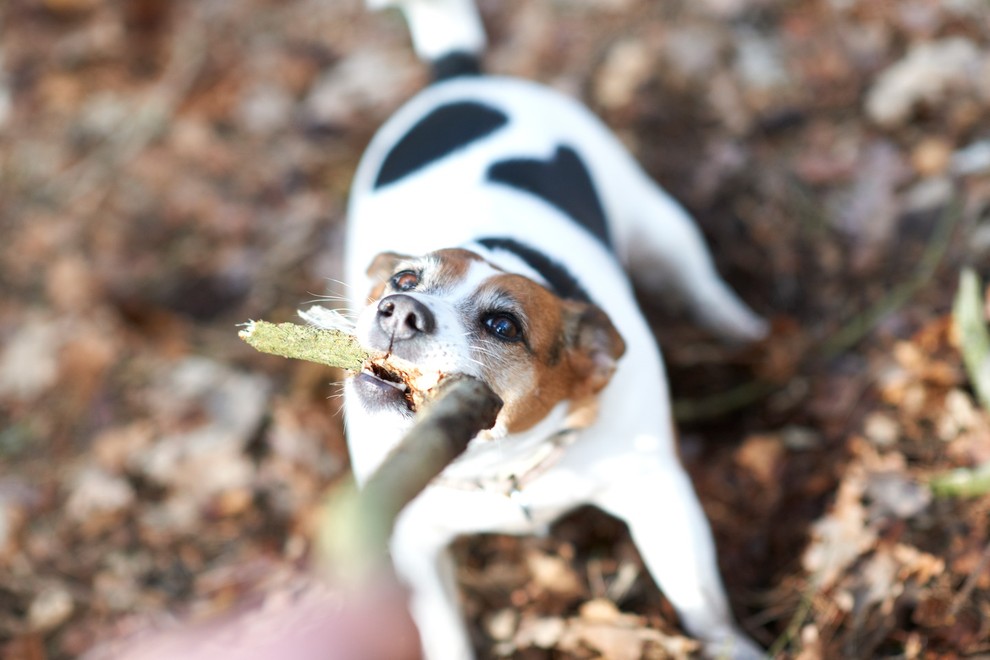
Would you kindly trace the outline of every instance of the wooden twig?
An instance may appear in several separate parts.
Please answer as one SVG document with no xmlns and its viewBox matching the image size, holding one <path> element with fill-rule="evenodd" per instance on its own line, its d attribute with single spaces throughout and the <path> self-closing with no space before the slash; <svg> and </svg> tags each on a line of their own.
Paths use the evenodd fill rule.
<svg viewBox="0 0 990 660">
<path fill-rule="evenodd" d="M 419 420 L 359 491 L 352 481 L 328 496 L 319 525 L 318 551 L 321 561 L 336 577 L 361 580 L 383 561 L 394 523 L 401 510 L 456 458 L 479 432 L 492 427 L 503 402 L 486 384 L 474 378 L 455 374 L 446 378 L 430 392 Z"/>
<path fill-rule="evenodd" d="M 990 543 L 985 547 L 977 566 L 973 569 L 961 588 L 954 597 L 949 611 L 951 616 L 956 616 L 962 608 L 969 600 L 980 579 L 990 564 Z"/>
<path fill-rule="evenodd" d="M 672 403 L 674 417 L 679 422 L 693 422 L 720 417 L 751 405 L 765 398 L 784 386 L 762 380 L 752 380 L 710 396 L 693 399 L 683 398 L 675 399 Z"/>
<path fill-rule="evenodd" d="M 249 321 L 237 335 L 258 351 L 294 359 L 299 359 L 353 371 L 359 370 L 364 362 L 374 355 L 360 346 L 354 336 L 338 330 L 325 329 L 288 323 L 276 324 L 264 321 Z"/>
<path fill-rule="evenodd" d="M 962 203 L 957 199 L 953 199 L 943 210 L 912 277 L 894 287 L 865 311 L 849 320 L 823 343 L 819 349 L 820 354 L 827 359 L 835 357 L 852 348 L 857 344 L 882 321 L 903 307 L 920 291 L 931 283 L 949 247 L 954 228 L 963 213 Z"/>
<path fill-rule="evenodd" d="M 798 639 L 800 632 L 812 610 L 814 593 L 817 588 L 817 579 L 812 579 L 806 589 L 802 592 L 800 601 L 785 629 L 767 650 L 766 658 L 774 658 L 793 645 L 794 641 Z"/>
<path fill-rule="evenodd" d="M 502 400 L 482 381 L 465 375 L 451 374 L 425 380 L 413 373 L 411 383 L 429 383 L 427 389 L 410 393 L 419 420 L 359 491 L 352 480 L 327 495 L 317 532 L 318 556 L 323 566 L 337 578 L 361 581 L 384 560 L 388 540 L 399 512 L 458 456 L 478 433 L 492 427 L 502 406 Z M 251 320 L 238 335 L 256 350 L 289 358 L 300 359 L 354 371 L 360 370 L 370 361 L 387 359 L 365 350 L 349 333 L 287 323 L 277 324 Z"/>
</svg>

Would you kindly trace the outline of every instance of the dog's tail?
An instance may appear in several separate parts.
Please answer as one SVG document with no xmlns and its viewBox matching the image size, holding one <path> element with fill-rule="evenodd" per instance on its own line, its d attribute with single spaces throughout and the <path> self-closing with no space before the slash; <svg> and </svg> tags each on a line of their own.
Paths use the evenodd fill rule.
<svg viewBox="0 0 990 660">
<path fill-rule="evenodd" d="M 442 80 L 461 75 L 480 74 L 480 56 L 486 45 L 485 32 L 477 9 L 473 0 L 365 0 L 369 8 L 376 9 L 392 6 L 399 8 L 406 17 L 412 37 L 414 48 L 419 56 L 430 63 L 436 80 Z"/>
</svg>

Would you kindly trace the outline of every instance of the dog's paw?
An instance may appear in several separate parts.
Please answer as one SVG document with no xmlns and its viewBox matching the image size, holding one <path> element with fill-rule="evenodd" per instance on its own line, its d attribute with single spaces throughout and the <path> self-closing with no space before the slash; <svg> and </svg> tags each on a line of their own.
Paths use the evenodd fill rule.
<svg viewBox="0 0 990 660">
<path fill-rule="evenodd" d="M 743 343 L 756 342 L 766 338 L 770 330 L 770 325 L 766 320 L 751 309 L 726 286 L 719 286 L 704 303 L 696 308 L 699 319 L 708 329 L 725 341 Z"/>
</svg>

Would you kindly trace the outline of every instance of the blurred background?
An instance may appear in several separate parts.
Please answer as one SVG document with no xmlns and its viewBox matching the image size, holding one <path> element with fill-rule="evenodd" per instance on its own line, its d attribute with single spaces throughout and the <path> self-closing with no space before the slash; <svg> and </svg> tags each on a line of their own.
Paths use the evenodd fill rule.
<svg viewBox="0 0 990 660">
<path fill-rule="evenodd" d="M 321 294 L 342 295 L 340 256 L 348 186 L 362 149 L 380 122 L 428 81 L 397 12 L 366 14 L 358 0 L 3 0 L 0 20 L 0 656 L 67 659 L 141 630 L 166 630 L 240 607 L 273 607 L 304 592 L 315 508 L 324 489 L 347 473 L 336 371 L 257 354 L 236 339 L 237 324 L 254 318 L 283 322 Z M 698 217 L 723 273 L 753 307 L 774 321 L 774 334 L 762 347 L 728 348 L 698 330 L 667 301 L 642 300 L 663 346 L 681 423 L 682 452 L 714 527 L 728 589 L 744 628 L 784 657 L 949 657 L 990 652 L 990 495 L 948 496 L 930 484 L 952 468 L 976 468 L 990 461 L 990 425 L 968 385 L 948 315 L 963 265 L 990 276 L 990 3 L 977 0 L 480 0 L 490 39 L 487 70 L 535 79 L 580 98 L 605 119 L 650 172 Z M 650 658 L 690 654 L 672 609 L 657 592 L 620 524 L 595 511 L 579 511 L 542 540 L 492 536 L 461 541 L 456 548 L 465 607 L 483 657 Z"/>
</svg>

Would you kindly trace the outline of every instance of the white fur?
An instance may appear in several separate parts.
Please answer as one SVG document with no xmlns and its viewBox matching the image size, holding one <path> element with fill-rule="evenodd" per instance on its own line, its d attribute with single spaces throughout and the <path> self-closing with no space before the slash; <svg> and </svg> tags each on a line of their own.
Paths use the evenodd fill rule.
<svg viewBox="0 0 990 660">
<path fill-rule="evenodd" d="M 350 206 L 351 227 L 347 252 L 349 283 L 364 282 L 364 269 L 382 248 L 417 254 L 462 244 L 484 235 L 509 235 L 545 249 L 549 240 L 567 245 L 570 257 L 562 261 L 569 266 L 585 255 L 597 262 L 610 259 L 602 246 L 568 219 L 534 222 L 531 218 L 558 215 L 539 200 L 505 186 L 484 184 L 486 170 L 493 162 L 523 154 L 541 158 L 549 157 L 561 142 L 574 145 L 580 153 L 595 155 L 585 162 L 596 185 L 619 255 L 633 273 L 661 270 L 673 277 L 669 283 L 707 326 L 730 339 L 751 340 L 764 336 L 767 324 L 749 310 L 719 278 L 698 229 L 683 208 L 653 182 L 603 124 L 580 104 L 550 89 L 523 80 L 488 76 L 460 78 L 431 86 L 415 97 L 382 127 L 369 146 L 356 175 Z M 454 100 L 475 100 L 499 109 L 510 117 L 509 125 L 407 178 L 370 194 L 374 177 L 390 147 L 432 108 Z M 646 275 L 643 284 L 660 284 Z M 599 305 L 605 299 L 589 290 Z M 366 217 L 376 219 L 368 223 L 355 219 Z"/>
<path fill-rule="evenodd" d="M 367 0 L 368 7 L 376 9 L 392 6 L 401 8 L 406 17 L 412 35 L 414 48 L 419 56 L 426 60 L 434 60 L 450 52 L 479 53 L 484 49 L 486 39 L 482 24 L 472 0 Z"/>
<path fill-rule="evenodd" d="M 738 299 L 718 276 L 699 233 L 685 212 L 644 174 L 616 139 L 594 116 L 574 101 L 535 84 L 506 78 L 474 77 L 433 84 L 409 102 L 375 136 L 360 165 L 352 188 L 346 267 L 355 309 L 365 305 L 364 296 L 374 285 L 364 273 L 374 256 L 385 250 L 417 255 L 448 247 L 466 246 L 502 268 L 539 278 L 512 253 L 488 251 L 471 242 L 483 236 L 508 236 L 535 247 L 566 266 L 612 321 L 626 342 L 626 353 L 602 395 L 598 421 L 572 439 L 560 459 L 510 497 L 503 488 L 489 486 L 531 467 L 564 421 L 562 406 L 525 434 L 497 439 L 479 439 L 400 514 L 391 545 L 397 573 L 413 588 L 411 606 L 428 660 L 463 660 L 474 657 L 457 604 L 447 545 L 457 535 L 492 531 L 519 534 L 539 532 L 565 511 L 587 502 L 625 520 L 651 574 L 677 610 L 687 630 L 703 639 L 709 652 L 741 658 L 760 657 L 760 651 L 735 627 L 717 570 L 711 533 L 689 480 L 676 456 L 666 382 L 656 342 L 637 306 L 631 286 L 617 259 L 597 240 L 550 204 L 508 186 L 487 183 L 484 176 L 490 164 L 506 157 L 548 157 L 560 142 L 572 145 L 584 157 L 608 219 L 620 259 L 637 271 L 661 267 L 703 321 L 729 338 L 754 339 L 765 333 L 765 324 Z M 405 178 L 375 191 L 373 181 L 386 153 L 412 125 L 438 105 L 455 100 L 474 100 L 498 109 L 510 118 L 508 125 Z M 399 414 L 368 414 L 353 395 L 346 398 L 349 445 L 355 474 L 363 481 L 381 462 L 409 424 Z M 419 22 L 417 17 L 442 5 L 456 7 L 447 17 L 455 21 L 468 3 L 455 0 L 406 0 L 400 3 L 408 13 L 419 53 L 429 56 L 441 55 L 467 26 L 446 32 L 442 22 Z M 358 336 L 370 315 L 367 311 L 358 321 Z M 446 313 L 436 301 L 428 301 L 437 315 Z"/>
</svg>

